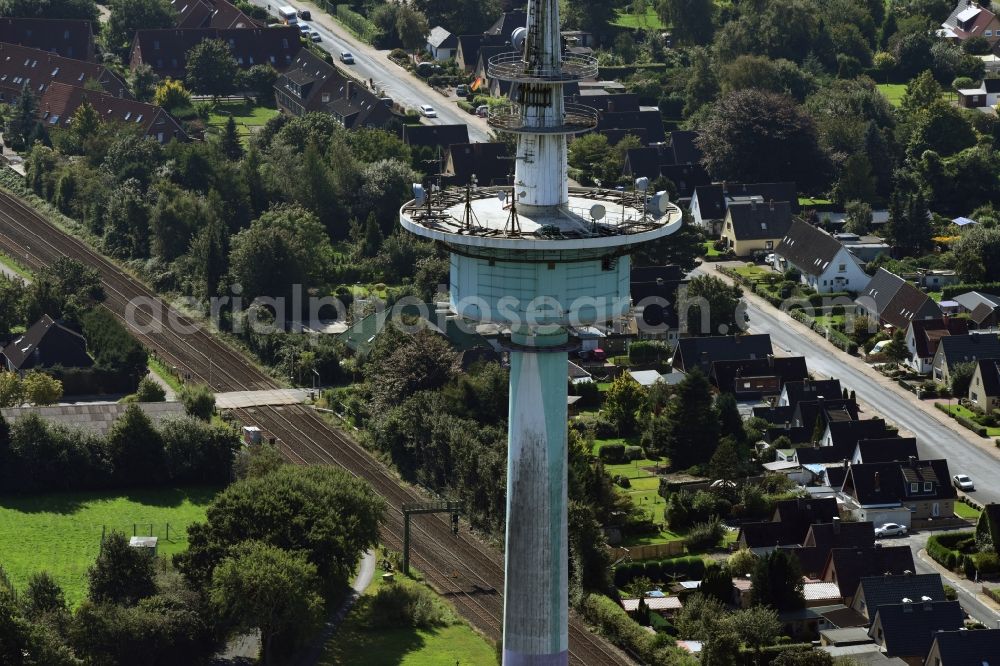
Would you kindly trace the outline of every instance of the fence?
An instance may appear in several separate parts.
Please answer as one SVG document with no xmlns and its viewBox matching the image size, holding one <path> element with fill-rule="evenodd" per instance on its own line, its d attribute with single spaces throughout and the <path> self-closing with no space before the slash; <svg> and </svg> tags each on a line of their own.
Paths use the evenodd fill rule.
<svg viewBox="0 0 1000 666">
<path fill-rule="evenodd" d="M 101 526 L 101 535 L 100 539 L 101 545 L 110 533 L 117 532 L 124 534 L 127 538 L 133 536 L 153 536 L 158 538 L 158 546 L 167 545 L 170 551 L 181 549 L 186 545 L 188 537 L 187 524 L 181 523 L 122 523 L 111 525 L 105 524 Z"/>
</svg>

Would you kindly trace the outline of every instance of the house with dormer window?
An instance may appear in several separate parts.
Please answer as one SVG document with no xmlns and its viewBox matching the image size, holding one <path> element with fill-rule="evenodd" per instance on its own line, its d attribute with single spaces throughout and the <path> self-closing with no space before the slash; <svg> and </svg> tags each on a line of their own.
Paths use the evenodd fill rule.
<svg viewBox="0 0 1000 666">
<path fill-rule="evenodd" d="M 787 233 L 780 241 L 774 252 L 774 269 L 783 272 L 792 266 L 800 272 L 802 282 L 820 293 L 841 292 L 858 292 L 866 287 L 870 278 L 861 267 L 861 263 L 840 241 L 824 231 L 800 219 L 793 219 Z"/>
<path fill-rule="evenodd" d="M 952 516 L 956 492 L 951 483 L 947 461 L 943 459 L 921 460 L 912 457 L 906 461 L 897 462 L 850 464 L 839 495 L 844 507 L 855 519 L 864 521 L 869 520 L 876 524 L 895 522 L 907 527 L 924 525 L 933 520 Z"/>
</svg>

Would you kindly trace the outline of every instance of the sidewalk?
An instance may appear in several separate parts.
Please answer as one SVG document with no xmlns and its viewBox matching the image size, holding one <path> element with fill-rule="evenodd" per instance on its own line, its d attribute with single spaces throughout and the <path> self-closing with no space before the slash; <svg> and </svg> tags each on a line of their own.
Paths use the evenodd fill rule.
<svg viewBox="0 0 1000 666">
<path fill-rule="evenodd" d="M 920 549 L 916 556 L 926 565 L 931 568 L 943 578 L 950 586 L 955 588 L 958 593 L 970 597 L 987 610 L 992 613 L 996 622 L 1000 624 L 1000 605 L 991 598 L 982 592 L 982 583 L 975 582 L 964 578 L 960 578 L 955 574 L 941 565 L 928 555 L 926 549 Z"/>
<path fill-rule="evenodd" d="M 781 322 L 783 326 L 803 336 L 812 336 L 823 344 L 828 345 L 831 353 L 836 355 L 839 362 L 850 365 L 857 371 L 862 373 L 880 388 L 917 407 L 943 425 L 953 431 L 967 441 L 990 453 L 995 458 L 1000 460 L 1000 451 L 995 446 L 992 439 L 981 438 L 948 417 L 933 406 L 934 399 L 922 400 L 872 368 L 860 358 L 846 353 L 833 346 L 816 333 L 784 312 L 776 308 L 759 296 L 750 292 L 744 285 L 738 284 L 728 276 L 720 272 L 715 268 L 709 268 L 710 264 L 704 263 L 702 272 L 716 277 L 731 285 L 735 284 L 743 289 L 745 300 L 760 309 L 767 310 Z M 878 415 L 880 411 L 859 399 L 859 405 L 869 414 Z M 916 436 L 916 434 L 904 429 L 898 424 L 901 436 Z M 716 266 L 721 265 L 734 265 L 734 262 L 716 262 Z M 780 355 L 788 350 L 777 349 L 775 354 Z M 745 265 L 742 261 L 735 265 Z M 749 325 L 753 326 L 752 317 Z"/>
</svg>

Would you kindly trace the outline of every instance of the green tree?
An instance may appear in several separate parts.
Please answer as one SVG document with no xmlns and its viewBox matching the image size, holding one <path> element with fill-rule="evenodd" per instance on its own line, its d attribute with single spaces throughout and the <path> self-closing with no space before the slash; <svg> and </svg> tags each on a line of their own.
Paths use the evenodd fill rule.
<svg viewBox="0 0 1000 666">
<path fill-rule="evenodd" d="M 189 549 L 175 558 L 175 563 L 192 585 L 198 588 L 207 586 L 217 565 L 241 542 L 253 540 L 301 553 L 314 565 L 326 591 L 331 591 L 348 582 L 361 552 L 378 541 L 378 524 L 385 510 L 385 504 L 366 483 L 335 467 L 301 467 L 284 465 L 264 476 L 245 478 L 230 485 L 217 496 L 207 510 L 205 523 L 190 526 L 188 532 Z"/>
<path fill-rule="evenodd" d="M 36 406 L 52 405 L 59 401 L 63 394 L 62 382 L 43 372 L 33 371 L 26 373 L 22 381 L 23 394 L 26 401 Z"/>
<path fill-rule="evenodd" d="M 971 381 L 978 365 L 974 361 L 957 363 L 951 370 L 949 374 L 950 380 L 950 388 L 952 395 L 960 398 L 964 398 L 968 396 Z"/>
<path fill-rule="evenodd" d="M 120 483 L 127 484 L 142 480 L 147 483 L 154 483 L 167 477 L 164 465 L 164 448 L 162 438 L 150 419 L 136 404 L 130 404 L 122 415 L 113 423 L 106 440 L 106 450 L 113 464 L 114 475 Z"/>
<path fill-rule="evenodd" d="M 603 410 L 610 421 L 617 427 L 619 434 L 626 436 L 634 433 L 637 423 L 636 412 L 643 403 L 644 397 L 644 389 L 627 373 L 621 373 L 612 383 L 606 392 L 604 398 Z"/>
<path fill-rule="evenodd" d="M 218 96 L 226 95 L 233 90 L 239 73 L 239 67 L 227 44 L 220 39 L 205 39 L 200 42 L 186 54 L 186 82 L 189 89 L 197 93 Z"/>
<path fill-rule="evenodd" d="M 19 602 L 24 615 L 29 619 L 35 621 L 41 620 L 47 616 L 65 616 L 68 612 L 64 592 L 51 575 L 45 571 L 32 573 L 29 577 L 27 585 L 19 597 Z"/>
<path fill-rule="evenodd" d="M 421 11 L 414 9 L 408 5 L 401 5 L 397 10 L 395 28 L 399 39 L 405 49 L 415 52 L 425 44 L 430 28 L 427 17 Z"/>
<path fill-rule="evenodd" d="M 833 666 L 834 660 L 832 656 L 826 651 L 819 649 L 803 649 L 799 650 L 786 650 L 781 653 L 771 662 L 772 666 Z"/>
<path fill-rule="evenodd" d="M 869 232 L 873 219 L 873 214 L 871 204 L 861 201 L 850 201 L 845 205 L 846 218 L 845 231 L 860 235 L 865 235 Z"/>
<path fill-rule="evenodd" d="M 274 67 L 267 63 L 262 63 L 239 72 L 237 80 L 240 89 L 255 94 L 258 105 L 273 106 L 274 102 L 274 87 L 278 74 Z"/>
<path fill-rule="evenodd" d="M 153 100 L 155 105 L 160 106 L 169 111 L 191 106 L 191 95 L 180 80 L 167 79 L 156 85 Z"/>
<path fill-rule="evenodd" d="M 888 83 L 889 77 L 896 66 L 896 60 L 892 54 L 884 51 L 879 51 L 873 55 L 873 65 L 875 69 L 880 75 L 883 83 Z"/>
<path fill-rule="evenodd" d="M 890 359 L 897 362 L 902 362 L 908 359 L 910 356 L 909 350 L 906 344 L 905 335 L 905 331 L 898 329 L 894 333 L 888 345 L 884 346 L 883 353 Z"/>
<path fill-rule="evenodd" d="M 720 97 L 713 107 L 711 115 L 702 127 L 699 142 L 704 154 L 703 163 L 715 179 L 742 182 L 777 182 L 793 180 L 805 189 L 820 187 L 828 181 L 829 159 L 820 146 L 816 127 L 810 116 L 789 97 L 770 92 L 749 89 L 734 91 Z"/>
<path fill-rule="evenodd" d="M 744 547 L 732 553 L 727 560 L 726 566 L 731 575 L 741 577 L 752 572 L 754 568 L 757 557 L 748 549 Z"/>
<path fill-rule="evenodd" d="M 653 443 L 657 448 L 666 452 L 674 469 L 681 470 L 686 469 L 693 465 L 706 462 L 711 459 L 719 440 L 719 419 L 713 404 L 713 398 L 710 384 L 703 374 L 695 368 L 677 385 L 674 398 L 666 409 L 663 419 L 666 425 L 662 440 Z"/>
<path fill-rule="evenodd" d="M 135 395 L 138 402 L 163 402 L 166 396 L 164 388 L 152 378 L 147 376 L 141 379 L 137 388 Z"/>
<path fill-rule="evenodd" d="M 752 573 L 751 600 L 756 605 L 769 606 L 778 611 L 795 610 L 804 606 L 803 585 L 801 569 L 796 556 L 783 549 L 777 549 L 758 559 Z"/>
<path fill-rule="evenodd" d="M 955 267 L 962 279 L 968 282 L 984 281 L 991 276 L 1000 275 L 1000 228 L 988 228 L 981 223 L 962 233 L 961 237 L 953 244 L 952 249 L 955 259 Z"/>
<path fill-rule="evenodd" d="M 702 48 L 691 49 L 691 63 L 688 76 L 688 80 L 685 90 L 685 105 L 683 111 L 685 117 L 690 117 L 707 104 L 713 103 L 719 92 L 719 84 L 708 51 Z"/>
<path fill-rule="evenodd" d="M 733 394 L 729 392 L 719 394 L 716 399 L 715 404 L 716 410 L 719 416 L 720 426 L 720 436 L 730 438 L 737 443 L 742 443 L 745 437 L 744 426 L 742 417 L 739 412 L 738 404 Z"/>
<path fill-rule="evenodd" d="M 733 587 L 732 576 L 726 566 L 712 566 L 707 568 L 703 576 L 699 590 L 700 594 L 715 598 L 725 604 L 730 604 L 733 599 Z"/>
<path fill-rule="evenodd" d="M 843 165 L 840 178 L 834 189 L 834 196 L 841 205 L 845 205 L 851 201 L 857 201 L 870 202 L 876 199 L 876 186 L 870 161 L 867 156 L 861 153 L 856 153 L 847 158 Z"/>
<path fill-rule="evenodd" d="M 160 79 L 151 66 L 146 63 L 141 63 L 131 69 L 128 76 L 128 83 L 131 90 L 137 100 L 145 102 L 149 102 L 153 100 Z"/>
<path fill-rule="evenodd" d="M 175 26 L 175 12 L 168 0 L 110 0 L 107 5 L 110 11 L 109 19 L 103 30 L 106 45 L 122 57 L 126 56 L 136 30 L 143 29 L 171 28 Z"/>
<path fill-rule="evenodd" d="M 23 323 L 25 314 L 24 301 L 25 303 L 26 289 L 24 283 L 14 278 L 3 276 L 0 280 L 0 336 L 7 336 L 13 327 Z"/>
<path fill-rule="evenodd" d="M 711 42 L 714 30 L 713 19 L 715 11 L 715 4 L 710 0 L 659 0 L 656 6 L 657 12 L 663 22 L 672 26 L 674 39 L 680 44 L 689 45 L 693 44 L 704 45 Z"/>
<path fill-rule="evenodd" d="M 211 388 L 203 384 L 186 384 L 182 389 L 180 395 L 181 402 L 183 403 L 187 414 L 205 421 L 209 421 L 214 413 L 215 409 L 215 396 Z"/>
<path fill-rule="evenodd" d="M 720 440 L 719 444 L 708 463 L 709 474 L 714 479 L 732 480 L 738 478 L 743 467 L 738 448 L 732 438 L 727 437 Z"/>
<path fill-rule="evenodd" d="M 726 614 L 726 608 L 718 599 L 697 593 L 693 593 L 686 601 L 682 609 L 676 616 L 675 624 L 680 635 L 690 640 L 697 640 L 706 641 L 716 634 L 719 622 Z"/>
<path fill-rule="evenodd" d="M 89 21 L 96 24 L 100 15 L 94 0 L 1 0 L 0 5 L 0 16 L 24 18 L 55 19 L 79 19 Z"/>
<path fill-rule="evenodd" d="M 759 663 L 760 651 L 762 647 L 773 644 L 780 634 L 782 625 L 778 618 L 778 613 L 775 609 L 760 605 L 755 605 L 748 608 L 739 609 L 726 616 L 722 622 L 723 626 L 737 635 L 742 643 L 754 649 L 757 654 Z M 794 555 L 790 556 L 786 556 L 794 559 Z M 780 552 L 779 548 L 774 552 Z M 801 606 L 792 606 L 796 608 Z"/>
<path fill-rule="evenodd" d="M 100 553 L 95 562 L 88 570 L 88 596 L 91 601 L 98 603 L 105 602 L 117 604 L 134 605 L 140 600 L 154 594 L 156 590 L 154 579 L 154 560 L 143 550 L 130 547 L 128 539 L 121 532 L 113 531 L 103 540 Z"/>
<path fill-rule="evenodd" d="M 373 214 L 370 214 L 365 222 L 364 235 L 361 252 L 362 256 L 367 257 L 373 257 L 377 255 L 382 244 L 383 238 L 380 228 Z"/>
<path fill-rule="evenodd" d="M 27 150 L 38 140 L 43 140 L 44 134 L 44 129 L 38 119 L 37 99 L 31 88 L 26 85 L 22 88 L 5 127 L 4 138 L 5 143 L 16 150 Z"/>
<path fill-rule="evenodd" d="M 943 91 L 941 87 L 930 70 L 926 70 L 921 73 L 908 84 L 900 105 L 901 111 L 906 114 L 913 114 L 920 110 L 925 109 L 938 102 Z"/>
<path fill-rule="evenodd" d="M 930 248 L 933 244 L 931 223 L 926 203 L 922 194 L 918 192 L 903 199 L 896 193 L 890 201 L 889 214 L 889 221 L 887 227 L 887 236 L 894 246 L 906 254 L 918 254 Z"/>
<path fill-rule="evenodd" d="M 685 287 L 680 288 L 678 312 L 687 317 L 683 320 L 689 333 L 697 335 L 723 335 L 736 333 L 738 329 L 738 310 L 743 291 L 737 286 L 730 286 L 715 276 L 698 276 L 690 281 Z"/>
<path fill-rule="evenodd" d="M 0 407 L 11 407 L 20 406 L 24 401 L 24 391 L 22 383 L 19 377 L 16 373 L 5 371 L 0 371 Z"/>
<path fill-rule="evenodd" d="M 229 116 L 226 123 L 220 142 L 220 147 L 223 153 L 230 159 L 235 161 L 240 159 L 243 154 L 243 148 L 239 136 L 235 120 L 233 116 Z"/>
<path fill-rule="evenodd" d="M 209 591 L 210 602 L 215 612 L 231 630 L 240 632 L 259 631 L 262 645 L 262 664 L 278 663 L 283 647 L 286 652 L 295 645 L 296 640 L 307 636 L 322 622 L 323 600 L 317 592 L 319 585 L 316 566 L 308 562 L 304 554 L 290 552 L 269 544 L 251 541 L 239 545 L 215 569 Z"/>
<path fill-rule="evenodd" d="M 371 398 L 373 407 L 377 412 L 400 403 L 408 396 L 420 391 L 436 390 L 446 385 L 457 372 L 459 358 L 445 339 L 427 330 L 421 330 L 411 335 L 399 331 L 393 324 L 386 327 L 376 340 L 364 369 L 367 391 Z"/>
<path fill-rule="evenodd" d="M 607 33 L 608 28 L 607 24 L 615 18 L 616 5 L 598 0 L 577 0 L 571 3 L 566 3 L 561 6 L 560 11 L 565 28 L 571 30 L 582 30 L 590 32 L 596 35 Z"/>
</svg>

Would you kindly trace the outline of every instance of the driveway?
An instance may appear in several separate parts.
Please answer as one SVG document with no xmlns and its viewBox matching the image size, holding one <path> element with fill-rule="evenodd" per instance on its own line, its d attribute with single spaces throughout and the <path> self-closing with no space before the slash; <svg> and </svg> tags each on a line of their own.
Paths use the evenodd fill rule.
<svg viewBox="0 0 1000 666">
<path fill-rule="evenodd" d="M 470 142 L 489 142 L 489 129 L 484 119 L 469 114 L 457 107 L 457 98 L 443 96 L 408 71 L 388 59 L 389 50 L 379 50 L 357 39 L 332 17 L 313 3 L 297 0 L 291 5 L 299 9 L 309 9 L 312 18 L 307 23 L 322 36 L 322 41 L 319 46 L 333 55 L 337 66 L 352 73 L 358 78 L 366 82 L 371 80 L 397 103 L 407 108 L 416 109 L 423 104 L 431 104 L 439 114 L 436 119 L 422 119 L 425 124 L 464 124 L 468 126 Z M 268 9 L 271 15 L 276 16 L 278 7 L 288 3 L 283 0 L 250 0 L 253 4 Z M 340 63 L 338 59 L 341 51 L 349 51 L 355 56 L 355 62 L 352 66 Z"/>
</svg>

